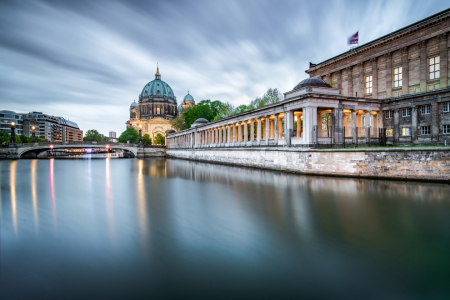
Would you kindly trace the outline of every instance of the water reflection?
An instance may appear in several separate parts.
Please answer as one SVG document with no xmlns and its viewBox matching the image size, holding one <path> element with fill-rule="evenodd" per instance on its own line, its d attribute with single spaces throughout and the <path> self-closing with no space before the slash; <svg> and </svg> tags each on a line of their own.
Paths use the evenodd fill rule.
<svg viewBox="0 0 450 300">
<path fill-rule="evenodd" d="M 0 298 L 22 299 L 38 294 L 48 298 L 64 298 L 61 291 L 73 291 L 73 298 L 138 298 L 143 295 L 154 295 L 158 298 L 191 297 L 217 298 L 217 290 L 224 297 L 260 298 L 275 293 L 281 298 L 306 298 L 361 299 L 369 295 L 375 299 L 429 298 L 449 295 L 450 243 L 450 186 L 442 184 L 306 176 L 173 159 L 109 159 L 50 160 L 48 166 L 46 161 L 28 160 L 2 162 L 0 179 L 2 191 L 3 222 L 1 239 L 2 255 Z M 54 235 L 52 223 L 58 221 L 58 236 Z M 31 231 L 39 225 L 39 237 Z"/>
<path fill-rule="evenodd" d="M 11 162 L 10 171 L 10 181 L 11 201 L 12 217 L 14 232 L 17 236 L 17 209 L 16 188 L 16 175 L 17 161 L 13 161 Z"/>
<path fill-rule="evenodd" d="M 31 191 L 33 210 L 34 222 L 36 233 L 38 229 L 38 212 L 36 184 L 36 168 L 38 160 L 36 159 L 31 161 Z"/>
</svg>

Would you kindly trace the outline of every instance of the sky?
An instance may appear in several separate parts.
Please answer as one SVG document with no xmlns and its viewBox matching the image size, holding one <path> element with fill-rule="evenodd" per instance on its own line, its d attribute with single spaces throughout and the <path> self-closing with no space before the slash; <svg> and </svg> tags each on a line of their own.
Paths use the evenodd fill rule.
<svg viewBox="0 0 450 300">
<path fill-rule="evenodd" d="M 76 122 L 83 131 L 94 129 L 106 135 L 112 130 L 119 134 L 125 130 L 125 123 L 129 118 L 129 106 L 139 95 L 145 85 L 154 78 L 158 62 L 162 80 L 170 85 L 180 103 L 188 90 L 197 102 L 205 99 L 218 100 L 236 105 L 247 104 L 258 96 L 262 96 L 268 88 L 277 88 L 282 92 L 290 91 L 297 83 L 306 78 L 309 62 L 318 63 L 348 50 L 347 38 L 359 30 L 360 45 L 450 7 L 448 1 L 342 1 L 286 1 L 216 0 L 200 1 L 81 1 L 0 1 L 0 108 L 19 112 L 40 111 Z"/>
</svg>

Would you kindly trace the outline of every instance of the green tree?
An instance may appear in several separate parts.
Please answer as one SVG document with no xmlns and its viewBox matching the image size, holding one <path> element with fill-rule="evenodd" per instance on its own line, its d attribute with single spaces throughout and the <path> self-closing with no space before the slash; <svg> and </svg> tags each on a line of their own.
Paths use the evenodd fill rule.
<svg viewBox="0 0 450 300">
<path fill-rule="evenodd" d="M 26 136 L 22 134 L 22 135 L 17 136 L 16 141 L 18 144 L 21 143 L 31 143 L 31 137 L 26 137 Z"/>
<path fill-rule="evenodd" d="M 211 100 L 202 100 L 197 104 L 189 110 L 183 113 L 186 128 L 190 128 L 190 127 L 196 120 L 200 118 L 204 118 L 210 121 L 214 120 L 214 119 L 221 109 L 224 104 L 218 100 L 211 102 Z"/>
<path fill-rule="evenodd" d="M 144 134 L 142 137 L 142 141 L 144 145 L 152 145 L 152 141 L 149 135 L 150 134 Z"/>
<path fill-rule="evenodd" d="M 0 143 L 2 144 L 6 144 L 10 142 L 10 138 L 11 138 L 10 134 L 6 133 L 7 132 L 0 131 Z"/>
<path fill-rule="evenodd" d="M 187 129 L 184 116 L 182 113 L 181 115 L 171 120 L 170 123 L 172 127 L 173 128 L 177 131 L 181 131 L 182 130 Z"/>
<path fill-rule="evenodd" d="M 216 115 L 214 119 L 214 120 L 218 120 L 223 118 L 228 117 L 235 114 L 235 109 L 233 105 L 229 103 L 224 103 L 221 107 L 219 111 Z"/>
<path fill-rule="evenodd" d="M 124 132 L 123 131 L 119 137 L 118 142 L 123 143 L 127 143 L 128 140 L 131 143 L 137 144 L 139 139 L 139 134 L 137 130 L 131 127 L 128 127 Z"/>
<path fill-rule="evenodd" d="M 100 133 L 96 130 L 91 129 L 86 132 L 84 138 L 83 136 L 83 141 L 109 141 L 109 138 Z"/>
<path fill-rule="evenodd" d="M 155 145 L 165 145 L 165 137 L 160 133 L 158 133 L 155 137 L 154 141 Z"/>
</svg>

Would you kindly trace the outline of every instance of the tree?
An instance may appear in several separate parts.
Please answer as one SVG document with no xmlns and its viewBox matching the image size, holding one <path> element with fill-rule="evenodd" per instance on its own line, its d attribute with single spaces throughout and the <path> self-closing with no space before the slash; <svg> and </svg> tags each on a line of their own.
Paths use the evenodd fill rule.
<svg viewBox="0 0 450 300">
<path fill-rule="evenodd" d="M 190 128 L 190 127 L 196 120 L 200 118 L 204 118 L 211 122 L 219 112 L 223 105 L 223 103 L 217 100 L 212 102 L 209 100 L 202 100 L 197 104 L 189 110 L 183 113 L 186 128 Z"/>
<path fill-rule="evenodd" d="M 328 137 L 330 136 L 331 118 L 331 114 L 327 113 L 322 113 L 322 126 L 321 130 L 325 130 L 327 131 L 327 135 Z"/>
<path fill-rule="evenodd" d="M 150 134 L 144 134 L 142 137 L 142 141 L 144 145 L 152 145 L 152 141 L 149 135 Z"/>
<path fill-rule="evenodd" d="M 132 128 L 134 127 L 129 127 L 124 132 L 123 131 L 119 137 L 118 142 L 123 143 L 127 143 L 128 140 L 131 143 L 137 144 L 139 139 L 139 134 L 136 129 Z"/>
<path fill-rule="evenodd" d="M 9 134 L 5 132 L 1 131 L 0 132 L 0 143 L 2 144 L 6 144 L 10 142 L 10 138 L 11 138 Z"/>
<path fill-rule="evenodd" d="M 219 111 L 216 115 L 214 119 L 214 120 L 218 120 L 223 118 L 228 117 L 235 114 L 235 109 L 233 105 L 229 103 L 224 103 L 221 107 Z"/>
<path fill-rule="evenodd" d="M 160 133 L 158 133 L 155 137 L 154 141 L 155 145 L 165 145 L 165 137 Z"/>
<path fill-rule="evenodd" d="M 16 140 L 16 141 L 18 144 L 21 143 L 31 143 L 31 137 L 26 137 L 26 136 L 22 134 L 23 135 L 19 135 Z"/>
<path fill-rule="evenodd" d="M 181 115 L 171 120 L 170 123 L 172 127 L 173 128 L 177 131 L 181 131 L 182 130 L 187 129 L 185 121 L 184 116 L 182 113 Z"/>
<path fill-rule="evenodd" d="M 88 130 L 83 138 L 83 141 L 109 141 L 109 138 L 100 133 L 96 130 L 90 129 L 92 130 Z"/>
</svg>

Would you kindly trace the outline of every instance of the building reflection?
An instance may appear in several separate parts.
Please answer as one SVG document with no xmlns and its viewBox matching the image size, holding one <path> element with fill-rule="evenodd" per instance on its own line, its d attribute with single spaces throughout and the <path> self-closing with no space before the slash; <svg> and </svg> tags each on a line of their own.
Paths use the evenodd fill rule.
<svg viewBox="0 0 450 300">
<path fill-rule="evenodd" d="M 14 232 L 17 236 L 18 231 L 17 226 L 17 209 L 16 188 L 16 175 L 17 161 L 15 160 L 11 162 L 10 169 L 10 181 L 11 201 L 12 217 Z"/>
<path fill-rule="evenodd" d="M 37 233 L 38 227 L 38 212 L 37 205 L 38 207 L 37 200 L 37 194 L 36 185 L 37 187 L 36 180 L 36 171 L 38 159 L 35 159 L 31 161 L 31 192 L 33 209 L 34 223 L 36 231 Z"/>
<path fill-rule="evenodd" d="M 144 167 L 144 160 L 140 159 L 138 162 L 137 186 L 138 209 L 139 223 L 140 231 L 143 243 L 146 250 L 148 246 L 148 227 L 147 212 L 146 197 L 144 177 L 145 168 Z M 159 172 L 154 174 L 160 174 Z"/>
<path fill-rule="evenodd" d="M 108 224 L 110 235 L 111 241 L 114 246 L 116 245 L 115 227 L 114 216 L 114 205 L 111 188 L 111 172 L 110 168 L 111 162 L 111 157 L 109 156 L 106 160 L 106 202 L 107 212 Z"/>
<path fill-rule="evenodd" d="M 50 191 L 52 206 L 52 215 L 54 227 L 56 228 L 56 210 L 55 197 L 54 178 L 54 159 L 50 159 L 49 162 L 49 175 Z"/>
</svg>

